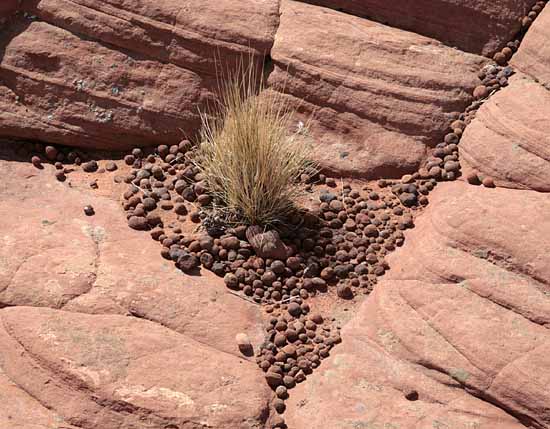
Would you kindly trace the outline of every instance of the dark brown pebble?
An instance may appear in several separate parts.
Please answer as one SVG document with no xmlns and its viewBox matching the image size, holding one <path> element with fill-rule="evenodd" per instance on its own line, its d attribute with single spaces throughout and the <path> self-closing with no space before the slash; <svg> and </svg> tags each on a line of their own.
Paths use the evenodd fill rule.
<svg viewBox="0 0 550 429">
<path fill-rule="evenodd" d="M 239 282 L 237 277 L 232 273 L 227 273 L 224 277 L 224 282 L 228 288 L 233 289 L 238 289 Z"/>
<path fill-rule="evenodd" d="M 135 157 L 132 155 L 126 155 L 124 158 L 125 163 L 130 166 L 134 164 L 135 160 Z"/>
<path fill-rule="evenodd" d="M 163 230 L 160 228 L 154 228 L 150 233 L 151 237 L 155 240 L 158 241 L 160 237 L 164 234 L 164 230 Z"/>
<path fill-rule="evenodd" d="M 37 168 L 43 168 L 41 158 L 37 156 L 33 156 L 31 159 L 31 163 Z"/>
<path fill-rule="evenodd" d="M 353 292 L 349 285 L 345 284 L 339 284 L 337 287 L 337 295 L 341 298 L 345 299 L 349 299 L 353 298 Z"/>
<path fill-rule="evenodd" d="M 66 180 L 66 176 L 64 172 L 62 171 L 57 171 L 55 174 L 56 179 L 61 182 L 64 182 Z"/>
<path fill-rule="evenodd" d="M 478 176 L 477 172 L 473 171 L 474 172 L 471 172 L 466 176 L 467 182 L 473 185 L 478 185 L 481 183 Z"/>
<path fill-rule="evenodd" d="M 284 412 L 286 408 L 285 404 L 283 400 L 279 398 L 275 398 L 273 401 L 273 405 L 276 411 L 280 414 L 284 413 Z"/>
<path fill-rule="evenodd" d="M 290 315 L 295 317 L 299 317 L 302 311 L 300 305 L 295 302 L 290 302 L 292 303 L 288 304 L 287 310 Z"/>
<path fill-rule="evenodd" d="M 200 221 L 200 214 L 199 212 L 195 210 L 190 213 L 190 217 L 191 221 L 195 223 L 199 223 Z"/>
<path fill-rule="evenodd" d="M 105 169 L 110 172 L 117 170 L 118 167 L 117 166 L 113 161 L 106 162 Z"/>
<path fill-rule="evenodd" d="M 52 146 L 46 146 L 45 149 L 45 154 L 48 160 L 53 161 L 55 161 L 57 157 L 58 153 L 58 152 L 56 148 Z"/>
<path fill-rule="evenodd" d="M 98 163 L 94 160 L 82 164 L 82 168 L 84 171 L 89 173 L 97 171 L 99 166 L 98 167 Z"/>
<path fill-rule="evenodd" d="M 267 382 L 269 386 L 275 389 L 278 386 L 282 384 L 283 379 L 282 375 L 271 371 L 268 371 L 265 376 Z"/>
<path fill-rule="evenodd" d="M 140 230 L 145 230 L 149 228 L 149 226 L 146 218 L 144 217 L 131 216 L 128 221 L 128 225 L 133 229 Z"/>
<path fill-rule="evenodd" d="M 488 188 L 494 188 L 495 186 L 494 180 L 490 177 L 484 177 L 482 181 L 483 186 L 484 186 Z"/>
<path fill-rule="evenodd" d="M 95 214 L 95 212 L 92 206 L 90 205 L 88 205 L 84 207 L 84 212 L 87 216 L 91 216 Z"/>
</svg>

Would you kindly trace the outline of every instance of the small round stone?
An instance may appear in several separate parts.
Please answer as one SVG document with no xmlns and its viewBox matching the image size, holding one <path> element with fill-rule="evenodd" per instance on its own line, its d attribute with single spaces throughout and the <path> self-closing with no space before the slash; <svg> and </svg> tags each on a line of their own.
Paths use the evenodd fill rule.
<svg viewBox="0 0 550 429">
<path fill-rule="evenodd" d="M 318 325 L 322 324 L 323 322 L 323 318 L 319 313 L 315 313 L 310 316 L 311 321 Z"/>
<path fill-rule="evenodd" d="M 82 168 L 84 171 L 89 173 L 97 171 L 99 167 L 97 162 L 94 160 L 82 164 Z"/>
<path fill-rule="evenodd" d="M 156 209 L 157 205 L 156 201 L 153 198 L 147 197 L 143 199 L 143 205 L 144 209 L 148 211 L 152 211 Z"/>
<path fill-rule="evenodd" d="M 466 179 L 468 182 L 469 183 L 473 185 L 478 185 L 481 183 L 478 176 L 477 172 L 474 171 L 467 174 Z"/>
<path fill-rule="evenodd" d="M 240 351 L 245 354 L 250 352 L 252 349 L 252 345 L 250 340 L 248 336 L 244 333 L 238 333 L 235 338 L 236 340 L 237 345 Z"/>
<path fill-rule="evenodd" d="M 279 398 L 277 398 L 273 400 L 273 406 L 278 413 L 280 414 L 284 413 L 284 412 L 286 408 L 285 404 L 283 400 Z"/>
<path fill-rule="evenodd" d="M 190 218 L 193 223 L 199 223 L 200 221 L 200 215 L 199 211 L 195 211 L 197 210 L 190 212 Z"/>
<path fill-rule="evenodd" d="M 281 385 L 276 388 L 275 392 L 278 398 L 282 399 L 286 399 L 288 396 L 288 392 L 286 387 Z"/>
<path fill-rule="evenodd" d="M 480 85 L 476 87 L 473 92 L 473 95 L 475 99 L 481 99 L 485 98 L 489 95 L 489 91 L 487 87 L 484 85 Z"/>
<path fill-rule="evenodd" d="M 55 174 L 56 179 L 61 182 L 64 182 L 66 180 L 66 176 L 64 172 L 62 171 L 57 171 Z"/>
<path fill-rule="evenodd" d="M 174 205 L 174 212 L 177 214 L 182 216 L 187 215 L 188 211 L 184 203 L 178 203 Z"/>
<path fill-rule="evenodd" d="M 221 246 L 226 249 L 229 250 L 238 250 L 240 246 L 240 241 L 238 238 L 233 236 L 229 236 L 221 239 Z"/>
<path fill-rule="evenodd" d="M 232 273 L 227 273 L 224 277 L 224 282 L 228 288 L 233 289 L 238 289 L 239 282 L 237 277 Z"/>
<path fill-rule="evenodd" d="M 337 287 L 337 295 L 341 298 L 345 299 L 349 299 L 353 297 L 353 292 L 348 284 L 339 284 Z"/>
<path fill-rule="evenodd" d="M 268 371 L 265 376 L 267 382 L 270 387 L 275 388 L 278 386 L 282 384 L 283 379 L 282 375 L 271 371 Z"/>
<path fill-rule="evenodd" d="M 293 302 L 289 304 L 287 310 L 290 315 L 295 317 L 299 317 L 301 315 L 302 311 L 302 310 L 299 304 L 295 302 Z"/>
<path fill-rule="evenodd" d="M 416 205 L 417 201 L 417 196 L 412 193 L 404 192 L 399 195 L 399 199 L 404 206 L 409 207 Z"/>
<path fill-rule="evenodd" d="M 507 59 L 506 55 L 501 52 L 497 52 L 494 56 L 493 58 L 496 63 L 502 66 L 506 65 L 507 61 Z"/>
<path fill-rule="evenodd" d="M 105 168 L 106 170 L 111 172 L 117 170 L 118 167 L 117 167 L 116 163 L 112 161 L 108 161 L 105 165 Z"/>
<path fill-rule="evenodd" d="M 124 157 L 124 162 L 128 165 L 130 166 L 134 164 L 135 160 L 135 157 L 133 155 L 129 154 Z"/>
<path fill-rule="evenodd" d="M 95 213 L 94 208 L 90 205 L 86 205 L 88 206 L 85 206 L 83 210 L 84 210 L 85 215 L 89 216 L 93 216 Z"/>
<path fill-rule="evenodd" d="M 484 177 L 482 181 L 483 186 L 487 187 L 488 188 L 494 188 L 495 186 L 495 184 L 493 178 L 489 177 Z"/>
<path fill-rule="evenodd" d="M 45 149 L 45 154 L 48 160 L 53 161 L 55 161 L 57 157 L 58 153 L 58 152 L 56 148 L 52 146 L 46 146 Z"/>
<path fill-rule="evenodd" d="M 132 216 L 128 219 L 128 224 L 132 229 L 141 230 L 145 230 L 149 228 L 149 226 L 146 218 L 144 217 Z"/>
<path fill-rule="evenodd" d="M 43 168 L 42 165 L 42 160 L 37 156 L 33 156 L 31 159 L 31 163 L 37 168 Z"/>
</svg>

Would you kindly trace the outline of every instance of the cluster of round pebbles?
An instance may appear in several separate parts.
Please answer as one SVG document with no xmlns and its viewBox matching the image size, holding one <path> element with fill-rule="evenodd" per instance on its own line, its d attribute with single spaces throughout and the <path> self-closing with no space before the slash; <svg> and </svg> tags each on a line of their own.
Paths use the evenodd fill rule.
<svg viewBox="0 0 550 429">
<path fill-rule="evenodd" d="M 416 173 L 398 182 L 381 180 L 376 185 L 354 189 L 350 183 L 337 183 L 334 179 L 323 176 L 302 178 L 315 191 L 320 190 L 314 207 L 289 221 L 289 226 L 279 229 L 279 235 L 287 250 L 286 255 L 279 259 L 258 256 L 247 238 L 247 226 L 240 226 L 224 229 L 206 227 L 199 233 L 184 234 L 177 224 L 168 231 L 163 222 L 162 211 L 173 210 L 181 222 L 189 213 L 192 221 L 198 223 L 206 217 L 203 208 L 211 203 L 203 177 L 193 164 L 189 141 L 184 141 L 179 145 L 157 147 L 154 154 L 145 155 L 142 149 L 134 149 L 124 160 L 134 168 L 124 179 L 130 186 L 123 196 L 129 227 L 140 230 L 150 230 L 151 237 L 162 244 L 161 254 L 186 273 L 198 272 L 202 266 L 223 278 L 226 286 L 250 301 L 263 305 L 269 319 L 265 341 L 256 354 L 257 362 L 264 372 L 267 383 L 274 389 L 276 396 L 272 406 L 282 414 L 289 389 L 301 382 L 328 356 L 331 348 L 340 341 L 340 334 L 321 315 L 311 312 L 307 299 L 334 286 L 339 298 L 350 299 L 362 291 L 368 293 L 388 268 L 385 256 L 404 243 L 404 230 L 412 228 L 414 211 L 418 206 L 427 204 L 426 194 L 438 183 L 432 177 L 422 178 Z M 280 417 L 277 422 L 284 427 Z"/>
<path fill-rule="evenodd" d="M 497 64 L 486 65 L 479 73 L 480 85 L 473 90 L 474 101 L 462 114 L 456 114 L 448 132 L 435 148 L 424 166 L 414 173 L 405 175 L 398 181 L 380 179 L 375 186 L 365 186 L 358 189 L 322 175 L 302 178 L 310 191 L 318 191 L 319 202 L 280 230 L 280 237 L 288 250 L 285 258 L 277 259 L 259 257 L 247 239 L 247 226 L 240 226 L 226 229 L 210 226 L 204 208 L 212 204 L 204 179 L 192 162 L 193 152 L 191 143 L 186 140 L 177 145 L 160 145 L 150 154 L 137 147 L 123 159 L 132 169 L 122 180 L 130 185 L 122 197 L 130 228 L 149 231 L 152 238 L 162 243 L 161 255 L 186 273 L 199 272 L 201 266 L 223 278 L 226 286 L 250 301 L 263 305 L 267 316 L 266 340 L 256 353 L 256 361 L 265 374 L 266 383 L 275 391 L 273 406 L 279 415 L 284 412 L 289 389 L 302 382 L 330 353 L 331 348 L 341 341 L 338 327 L 331 326 L 334 319 L 326 320 L 321 314 L 312 312 L 307 299 L 333 287 L 340 298 L 349 299 L 361 291 L 368 293 L 389 267 L 385 259 L 386 255 L 404 243 L 403 231 L 414 226 L 414 215 L 417 209 L 428 204 L 428 193 L 441 181 L 453 180 L 461 175 L 458 146 L 464 129 L 473 119 L 477 110 L 490 95 L 506 86 L 514 71 L 506 64 L 519 46 L 520 38 L 510 43 L 493 57 Z M 116 163 L 108 162 L 103 169 L 95 160 L 85 162 L 85 155 L 79 151 L 37 144 L 31 161 L 38 169 L 44 161 L 55 163 L 57 180 L 63 181 L 72 169 L 65 164 L 81 165 L 84 172 L 115 171 Z M 186 220 L 187 215 L 193 223 L 203 223 L 203 233 L 184 234 L 178 223 Z M 522 23 L 524 32 L 547 2 L 539 0 Z M 493 179 L 474 173 L 465 178 L 471 183 L 494 187 Z M 273 428 L 286 428 L 283 417 L 276 414 L 271 421 Z M 173 212 L 177 221 L 164 225 L 164 213 Z M 93 212 L 93 208 L 87 207 L 85 211 Z"/>
<path fill-rule="evenodd" d="M 507 64 L 519 47 L 523 36 L 534 20 L 546 5 L 547 0 L 536 3 L 522 21 L 522 28 L 517 38 L 509 43 L 500 51 L 495 54 L 493 58 L 496 64 L 488 64 L 479 71 L 478 76 L 481 83 L 473 89 L 474 101 L 467 107 L 463 113 L 456 114 L 448 132 L 444 137 L 443 141 L 436 145 L 424 167 L 420 168 L 418 172 L 421 178 L 431 177 L 437 180 L 453 180 L 461 175 L 461 170 L 458 151 L 458 146 L 464 130 L 475 117 L 477 111 L 490 96 L 508 85 L 508 79 L 514 74 L 514 70 Z M 486 187 L 496 187 L 493 178 L 474 171 L 465 178 L 471 184 L 478 185 L 482 184 Z"/>
<path fill-rule="evenodd" d="M 535 3 L 535 4 L 528 13 L 521 21 L 521 29 L 517 37 L 512 41 L 507 43 L 507 45 L 502 49 L 494 54 L 493 59 L 498 65 L 505 66 L 514 53 L 518 50 L 521 40 L 536 18 L 544 8 L 548 0 L 542 0 Z"/>
<path fill-rule="evenodd" d="M 39 143 L 33 143 L 31 149 L 32 154 L 31 163 L 37 168 L 42 169 L 44 163 L 52 163 L 55 167 L 55 176 L 58 181 L 64 182 L 69 174 L 74 171 L 76 166 L 80 166 L 82 170 L 89 173 L 110 171 L 111 172 L 117 170 L 117 164 L 112 161 L 106 162 L 104 167 L 100 167 L 96 160 L 89 160 L 86 154 L 82 151 L 76 150 L 72 148 L 62 146 L 46 145 Z"/>
</svg>

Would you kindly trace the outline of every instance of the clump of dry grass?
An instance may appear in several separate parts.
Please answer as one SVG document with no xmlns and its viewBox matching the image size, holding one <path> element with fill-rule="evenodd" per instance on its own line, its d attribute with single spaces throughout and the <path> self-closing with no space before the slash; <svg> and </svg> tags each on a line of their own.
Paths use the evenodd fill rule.
<svg viewBox="0 0 550 429">
<path fill-rule="evenodd" d="M 195 161 L 204 176 L 211 194 L 217 202 L 225 220 L 252 225 L 272 225 L 283 221 L 297 209 L 297 201 L 304 193 L 300 180 L 302 174 L 314 175 L 318 167 L 308 159 L 308 147 L 297 143 L 298 134 L 303 133 L 303 127 L 294 127 L 296 131 L 290 131 L 292 111 L 281 95 L 272 91 L 264 91 L 263 79 L 257 79 L 253 67 L 247 67 L 232 75 L 222 83 L 220 101 L 216 104 L 213 117 L 201 112 L 202 124 L 201 141 Z"/>
</svg>

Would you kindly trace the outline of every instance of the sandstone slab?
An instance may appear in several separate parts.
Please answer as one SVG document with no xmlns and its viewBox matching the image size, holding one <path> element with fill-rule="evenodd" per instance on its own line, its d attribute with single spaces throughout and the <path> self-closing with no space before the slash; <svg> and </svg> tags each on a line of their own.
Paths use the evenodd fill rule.
<svg viewBox="0 0 550 429">
<path fill-rule="evenodd" d="M 518 51 L 512 58 L 511 63 L 514 67 L 537 80 L 550 90 L 550 36 L 547 31 L 550 25 L 550 8 L 545 7 L 536 19 L 525 36 Z"/>
<path fill-rule="evenodd" d="M 220 428 L 259 428 L 265 418 L 268 396 L 262 387 L 262 376 L 255 364 L 218 351 L 151 322 L 118 315 L 89 315 L 37 307 L 18 307 L 0 310 L 2 344 L 1 365 L 7 376 L 50 410 L 54 411 L 69 423 L 82 428 L 158 428 L 162 427 L 195 428 L 203 427 Z"/>
<path fill-rule="evenodd" d="M 274 70 L 267 81 L 273 88 L 284 93 L 303 115 L 302 119 L 313 113 L 311 124 L 312 154 L 326 169 L 341 174 L 369 177 L 398 175 L 415 170 L 425 157 L 426 145 L 438 143 L 456 112 L 462 111 L 471 100 L 471 93 L 477 82 L 477 72 L 486 59 L 449 48 L 431 39 L 328 9 L 288 0 L 281 2 L 281 20 L 271 54 Z"/>
<path fill-rule="evenodd" d="M 485 0 L 472 2 L 461 0 L 403 0 L 389 3 L 382 0 L 302 0 L 308 3 L 324 6 L 371 19 L 396 27 L 415 32 L 437 39 L 451 46 L 455 46 L 463 50 L 488 56 L 505 46 L 507 42 L 511 40 L 521 28 L 521 20 L 529 11 L 536 1 L 530 0 L 508 0 L 495 2 Z"/>
<path fill-rule="evenodd" d="M 159 244 L 151 239 L 148 233 L 129 229 L 117 196 L 115 200 L 106 196 L 94 195 L 93 190 L 57 182 L 49 168 L 38 170 L 27 163 L 0 161 L 4 177 L 0 185 L 1 204 L 0 247 L 0 306 L 39 306 L 84 313 L 132 315 L 153 321 L 225 352 L 240 355 L 234 340 L 236 333 L 246 332 L 256 346 L 263 340 L 262 321 L 259 308 L 228 293 L 221 279 L 207 273 L 197 277 L 186 276 L 161 257 Z M 85 216 L 82 208 L 86 205 L 93 205 L 96 214 L 91 217 Z"/>
<path fill-rule="evenodd" d="M 529 189 L 546 192 L 550 192 L 550 124 L 548 120 L 550 113 L 550 92 L 541 85 L 524 75 L 517 75 L 511 79 L 511 85 L 494 95 L 478 111 L 475 119 L 466 129 L 459 146 L 460 159 L 465 174 L 474 171 L 493 178 L 496 185 L 500 186 L 523 189 Z"/>
<path fill-rule="evenodd" d="M 92 1 L 43 0 L 22 2 L 21 9 L 26 15 L 20 15 L 2 29 L 0 47 L 0 98 L 1 108 L 0 135 L 85 147 L 119 149 L 163 143 L 176 143 L 185 136 L 192 137 L 199 126 L 198 109 L 204 108 L 217 89 L 216 74 L 233 68 L 240 62 L 261 61 L 270 48 L 278 21 L 277 3 L 270 0 L 225 1 L 219 2 L 188 1 L 183 4 L 174 0 L 134 2 L 120 0 L 108 2 Z"/>
<path fill-rule="evenodd" d="M 292 428 L 405 427 L 410 428 L 457 427 L 495 428 L 550 427 L 548 385 L 550 341 L 549 320 L 550 298 L 550 222 L 546 214 L 550 209 L 550 200 L 539 192 L 479 188 L 457 182 L 438 186 L 425 213 L 417 219 L 415 229 L 408 232 L 406 244 L 387 258 L 391 269 L 363 304 L 355 318 L 342 331 L 342 344 L 306 382 L 291 393 L 287 421 Z"/>
<path fill-rule="evenodd" d="M 0 184 L 1 208 L 0 245 L 0 335 L 3 346 L 0 355 L 0 395 L 13 398 L 8 407 L 0 407 L 0 422 L 11 422 L 10 427 L 49 428 L 53 427 L 123 429 L 139 427 L 164 428 L 234 427 L 248 429 L 261 427 L 268 416 L 268 404 L 271 393 L 257 364 L 241 354 L 235 341 L 236 334 L 245 332 L 255 349 L 263 339 L 263 324 L 259 307 L 227 293 L 221 279 L 210 276 L 188 277 L 160 257 L 159 246 L 146 232 L 133 231 L 128 227 L 116 193 L 105 190 L 92 191 L 87 185 L 89 180 L 74 180 L 72 174 L 64 184 L 54 180 L 53 166 L 47 165 L 40 171 L 28 163 L 1 159 L 0 165 L 4 178 Z M 93 205 L 96 214 L 88 218 L 83 211 L 85 205 Z M 8 157 L 5 153 L 7 143 L 0 150 L 0 158 Z"/>
</svg>

